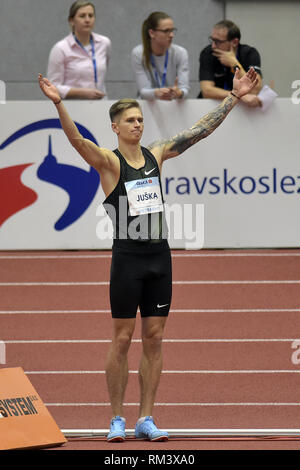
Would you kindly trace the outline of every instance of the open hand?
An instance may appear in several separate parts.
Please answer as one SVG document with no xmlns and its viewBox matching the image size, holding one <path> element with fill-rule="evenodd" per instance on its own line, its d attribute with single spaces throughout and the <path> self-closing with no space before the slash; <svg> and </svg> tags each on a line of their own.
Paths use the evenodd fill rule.
<svg viewBox="0 0 300 470">
<path fill-rule="evenodd" d="M 46 78 L 41 75 L 43 74 L 39 74 L 38 78 L 40 87 L 43 92 L 48 98 L 54 102 L 58 102 L 61 100 L 60 95 L 56 87 Z"/>
<path fill-rule="evenodd" d="M 255 71 L 253 67 L 251 67 L 247 73 L 240 78 L 240 71 L 237 67 L 236 69 L 233 81 L 233 88 L 232 90 L 235 95 L 240 98 L 245 95 L 247 94 L 257 85 L 258 81 L 257 73 Z"/>
</svg>

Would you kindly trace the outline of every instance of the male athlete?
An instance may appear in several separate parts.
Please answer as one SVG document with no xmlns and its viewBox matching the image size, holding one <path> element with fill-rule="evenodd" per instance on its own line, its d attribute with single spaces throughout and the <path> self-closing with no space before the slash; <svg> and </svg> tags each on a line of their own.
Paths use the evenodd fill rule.
<svg viewBox="0 0 300 470">
<path fill-rule="evenodd" d="M 114 232 L 110 285 L 110 296 L 113 325 L 113 336 L 107 359 L 106 375 L 112 410 L 110 429 L 107 439 L 112 442 L 125 440 L 125 420 L 123 410 L 123 402 L 128 376 L 128 367 L 127 356 L 135 326 L 137 310 L 139 308 L 142 320 L 142 339 L 143 349 L 139 368 L 140 402 L 139 416 L 135 429 L 135 437 L 155 441 L 168 440 L 168 433 L 158 429 L 153 420 L 152 415 L 156 392 L 159 383 L 162 367 L 162 341 L 165 324 L 170 309 L 172 282 L 170 249 L 168 244 L 160 177 L 162 166 L 165 160 L 178 156 L 187 149 L 210 134 L 220 125 L 242 96 L 250 92 L 257 85 L 257 74 L 252 68 L 241 79 L 237 68 L 234 79 L 232 91 L 217 108 L 203 117 L 189 129 L 182 132 L 172 138 L 155 142 L 145 148 L 140 145 L 144 127 L 143 116 L 138 102 L 130 99 L 119 100 L 110 107 L 111 126 L 118 139 L 118 149 L 113 151 L 100 147 L 82 136 L 69 116 L 57 90 L 47 79 L 39 75 L 39 83 L 43 92 L 56 106 L 64 132 L 72 145 L 86 161 L 100 173 L 102 187 L 106 197 L 104 205 L 113 222 Z"/>
</svg>

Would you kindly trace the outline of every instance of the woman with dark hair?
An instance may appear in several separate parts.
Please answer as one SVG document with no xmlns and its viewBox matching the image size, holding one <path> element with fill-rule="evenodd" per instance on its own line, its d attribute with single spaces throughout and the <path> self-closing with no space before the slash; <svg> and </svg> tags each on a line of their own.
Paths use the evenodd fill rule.
<svg viewBox="0 0 300 470">
<path fill-rule="evenodd" d="M 66 37 L 54 45 L 50 53 L 48 65 L 47 76 L 57 88 L 62 99 L 101 99 L 106 96 L 105 77 L 109 60 L 111 45 L 110 39 L 105 36 L 92 32 L 95 21 L 95 8 L 93 3 L 80 0 L 73 3 L 70 9 L 68 19 L 72 32 Z"/>
<path fill-rule="evenodd" d="M 183 47 L 173 44 L 173 39 L 177 30 L 174 26 L 173 20 L 170 16 L 163 12 L 152 12 L 144 22 L 142 28 L 142 43 L 134 48 L 132 52 L 132 64 L 138 88 L 138 94 L 141 99 L 151 100 L 156 99 L 169 100 L 186 98 L 189 91 L 189 74 L 188 53 Z"/>
</svg>

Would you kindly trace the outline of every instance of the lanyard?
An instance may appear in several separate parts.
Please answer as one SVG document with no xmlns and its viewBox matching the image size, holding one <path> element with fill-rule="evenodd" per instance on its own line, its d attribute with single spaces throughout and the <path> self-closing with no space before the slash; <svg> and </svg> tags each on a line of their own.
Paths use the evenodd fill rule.
<svg viewBox="0 0 300 470">
<path fill-rule="evenodd" d="M 161 84 L 160 86 L 160 82 L 157 70 L 154 59 L 152 53 L 150 57 L 151 61 L 151 64 L 154 70 L 156 81 L 159 87 L 164 87 L 165 85 L 167 71 L 168 61 L 168 49 L 167 49 L 165 57 L 164 70 L 162 78 Z"/>
<path fill-rule="evenodd" d="M 94 41 L 92 35 L 90 37 L 90 41 L 92 53 L 92 59 L 94 71 L 94 79 L 96 85 L 98 83 L 97 72 L 97 66 L 95 54 L 95 50 Z M 75 40 L 80 47 L 86 52 L 87 52 L 85 48 L 80 42 L 74 34 L 74 36 Z"/>
</svg>

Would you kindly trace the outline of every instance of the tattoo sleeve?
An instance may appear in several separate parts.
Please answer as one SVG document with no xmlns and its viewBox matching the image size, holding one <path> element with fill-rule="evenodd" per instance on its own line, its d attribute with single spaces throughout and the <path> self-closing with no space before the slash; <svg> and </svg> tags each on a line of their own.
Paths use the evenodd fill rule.
<svg viewBox="0 0 300 470">
<path fill-rule="evenodd" d="M 236 101 L 233 96 L 230 95 L 225 98 L 221 104 L 211 112 L 202 117 L 202 118 L 189 129 L 181 132 L 172 138 L 167 140 L 158 141 L 153 143 L 149 147 L 150 149 L 159 146 L 167 148 L 167 153 L 171 156 L 175 156 L 180 154 L 199 141 L 212 133 L 224 120 L 233 107 Z"/>
</svg>

